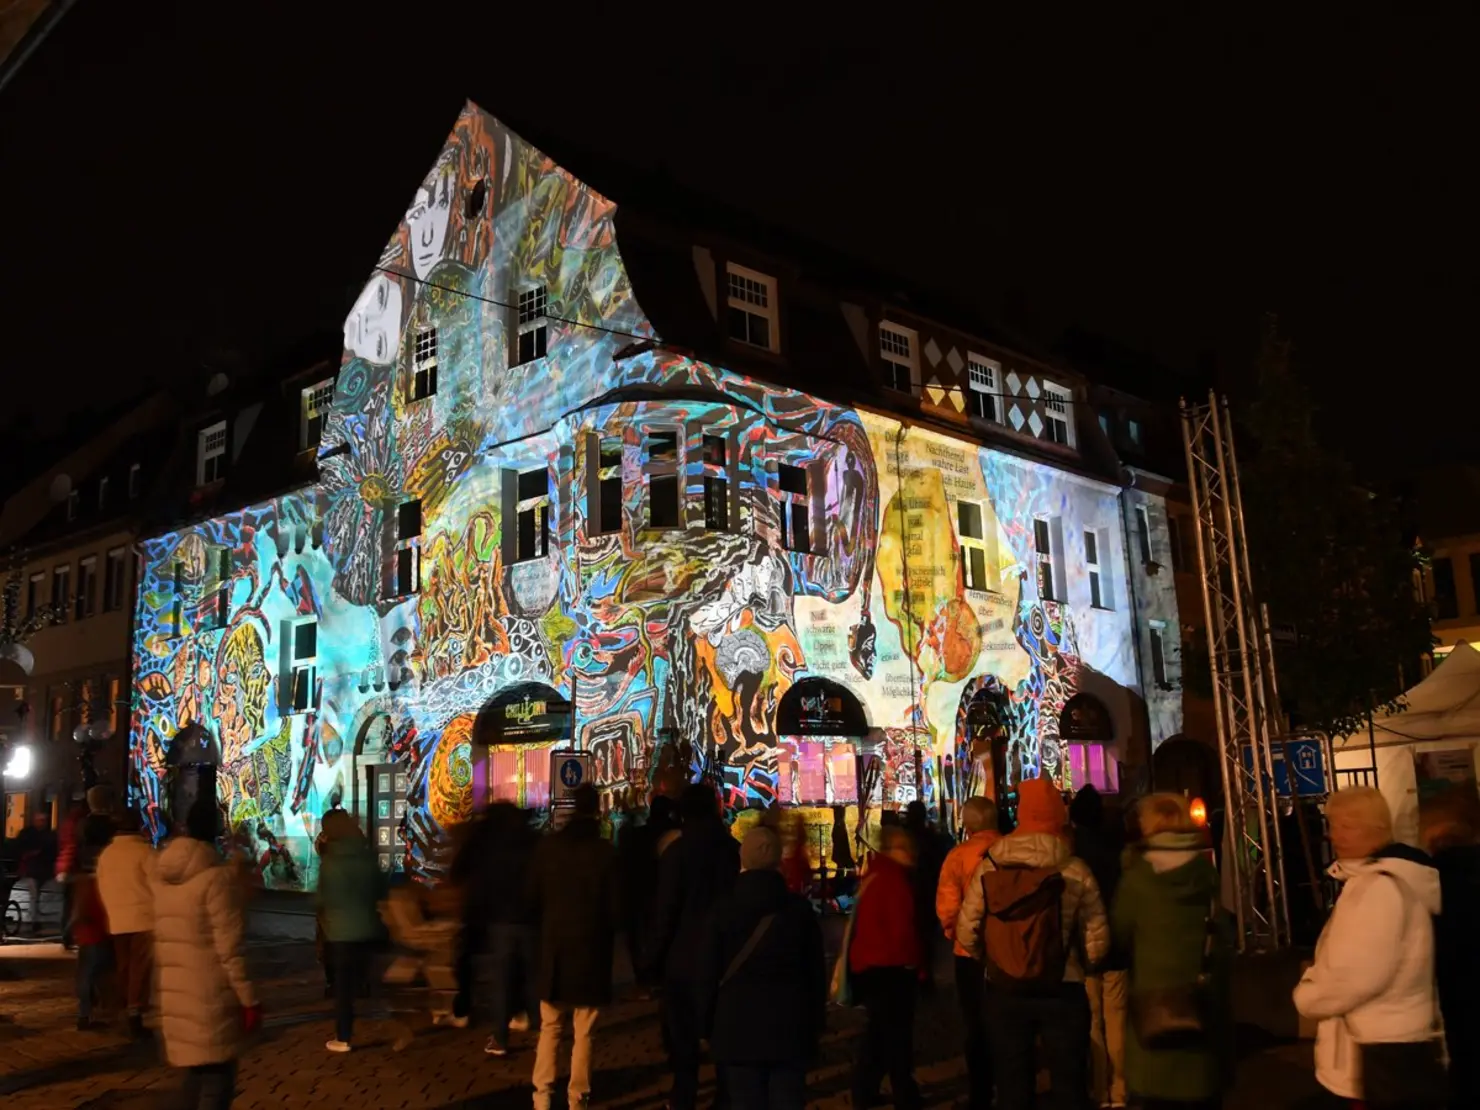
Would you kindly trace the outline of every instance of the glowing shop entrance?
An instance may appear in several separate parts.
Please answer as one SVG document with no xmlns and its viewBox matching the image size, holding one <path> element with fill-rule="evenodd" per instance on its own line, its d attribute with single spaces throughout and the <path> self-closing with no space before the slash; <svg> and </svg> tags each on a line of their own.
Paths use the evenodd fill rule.
<svg viewBox="0 0 1480 1110">
<path fill-rule="evenodd" d="M 507 801 L 526 809 L 545 810 L 550 807 L 551 751 L 570 744 L 572 719 L 570 700 L 557 690 L 542 683 L 525 683 L 509 688 L 493 698 L 478 715 L 474 727 L 474 801 L 479 810 L 493 801 Z"/>
</svg>

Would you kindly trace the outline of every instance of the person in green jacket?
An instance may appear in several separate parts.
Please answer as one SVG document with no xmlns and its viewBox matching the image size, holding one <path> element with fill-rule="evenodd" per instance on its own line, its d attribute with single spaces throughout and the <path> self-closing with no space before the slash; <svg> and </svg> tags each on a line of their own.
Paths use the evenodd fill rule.
<svg viewBox="0 0 1480 1110">
<path fill-rule="evenodd" d="M 334 964 L 333 987 L 335 996 L 336 1036 L 325 1044 L 329 1052 L 350 1052 L 355 997 L 365 977 L 372 945 L 379 935 L 378 905 L 386 896 L 386 879 L 360 826 L 347 811 L 335 809 L 325 816 L 318 893 L 318 907 L 323 933 Z"/>
<path fill-rule="evenodd" d="M 1219 901 L 1220 883 L 1216 869 L 1206 853 L 1206 834 L 1191 820 L 1186 799 L 1174 794 L 1153 794 L 1142 800 L 1139 811 L 1142 839 L 1139 858 L 1129 858 L 1111 914 L 1114 943 L 1130 957 L 1129 995 L 1131 1020 L 1126 1042 L 1125 1067 L 1128 1088 L 1136 1103 L 1149 1109 L 1217 1108 L 1233 1078 L 1234 1061 L 1229 977 L 1232 935 Z M 1155 992 L 1190 987 L 1206 974 L 1201 991 L 1205 1018 L 1203 1034 L 1166 1048 L 1142 1045 L 1137 1013 Z"/>
</svg>

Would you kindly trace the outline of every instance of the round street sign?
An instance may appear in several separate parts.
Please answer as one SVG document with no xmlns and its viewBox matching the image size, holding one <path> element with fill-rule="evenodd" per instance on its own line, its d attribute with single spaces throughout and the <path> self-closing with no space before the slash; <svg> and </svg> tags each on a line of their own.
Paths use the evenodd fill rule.
<svg viewBox="0 0 1480 1110">
<path fill-rule="evenodd" d="M 580 760 L 573 758 L 568 758 L 562 762 L 559 771 L 560 780 L 566 791 L 573 791 L 582 784 L 584 776 L 584 767 Z"/>
</svg>

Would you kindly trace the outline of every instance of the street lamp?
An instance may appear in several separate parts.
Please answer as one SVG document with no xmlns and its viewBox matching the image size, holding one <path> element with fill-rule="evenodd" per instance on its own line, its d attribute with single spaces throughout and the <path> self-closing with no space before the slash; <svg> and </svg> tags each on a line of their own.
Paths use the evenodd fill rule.
<svg viewBox="0 0 1480 1110">
<path fill-rule="evenodd" d="M 0 782 L 7 779 L 16 780 L 23 780 L 29 776 L 32 763 L 32 755 L 29 747 L 22 745 L 18 745 L 10 750 L 8 758 L 4 762 L 3 773 L 0 773 Z"/>
</svg>

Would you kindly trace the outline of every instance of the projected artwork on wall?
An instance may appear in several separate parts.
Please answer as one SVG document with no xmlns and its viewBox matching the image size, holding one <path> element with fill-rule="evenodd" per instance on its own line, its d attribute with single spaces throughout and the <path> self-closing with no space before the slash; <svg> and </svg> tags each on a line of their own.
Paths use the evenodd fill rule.
<svg viewBox="0 0 1480 1110">
<path fill-rule="evenodd" d="M 538 751 L 489 753 L 474 742 L 480 713 L 513 687 L 543 688 L 570 702 L 570 745 L 590 752 L 598 786 L 643 795 L 666 746 L 688 740 L 717 766 L 728 804 L 850 800 L 859 783 L 827 745 L 776 734 L 778 706 L 799 681 L 826 677 L 858 698 L 884 765 L 881 802 L 939 801 L 948 771 L 974 762 L 965 721 L 972 706 L 990 702 L 1008 736 L 1011 779 L 1061 772 L 1057 714 L 1087 672 L 1134 684 L 1131 613 L 1110 585 L 1125 573 L 1116 490 L 1050 467 L 776 387 L 662 349 L 633 296 L 612 227 L 613 205 L 469 105 L 345 324 L 345 353 L 322 441 L 317 486 L 147 541 L 136 623 L 132 774 L 158 832 L 170 739 L 196 721 L 219 740 L 218 795 L 235 837 L 259 854 L 271 846 L 283 860 L 268 878 L 285 886 L 312 882 L 319 816 L 335 802 L 353 807 L 407 871 L 435 873 L 438 847 L 497 781 L 529 779 L 529 799 L 546 796 L 549 770 Z M 1103 580 L 1099 606 L 1090 605 L 1084 545 L 1093 544 Z M 380 779 L 406 784 L 394 798 L 377 792 Z"/>
</svg>

